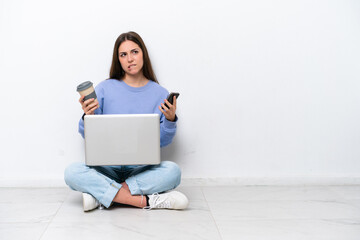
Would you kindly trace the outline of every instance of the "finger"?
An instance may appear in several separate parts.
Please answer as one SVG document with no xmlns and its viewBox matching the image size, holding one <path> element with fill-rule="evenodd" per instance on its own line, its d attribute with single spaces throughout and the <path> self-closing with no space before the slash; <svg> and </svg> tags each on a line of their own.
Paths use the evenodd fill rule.
<svg viewBox="0 0 360 240">
<path fill-rule="evenodd" d="M 94 101 L 99 107 L 99 103 L 97 99 L 95 99 Z"/>
<path fill-rule="evenodd" d="M 89 115 L 95 114 L 94 113 L 94 112 L 97 108 L 97 106 L 91 109 L 87 112 L 84 114 Z"/>
<path fill-rule="evenodd" d="M 164 101 L 169 108 L 170 109 L 173 105 L 166 99 L 164 99 Z"/>
<path fill-rule="evenodd" d="M 88 101 L 82 102 L 81 101 L 82 109 L 85 111 L 86 108 L 87 110 L 92 102 L 87 100 Z"/>
<path fill-rule="evenodd" d="M 83 104 L 83 100 L 85 96 L 81 96 L 79 100 L 80 103 Z"/>
<path fill-rule="evenodd" d="M 94 114 L 94 112 L 98 107 L 99 109 L 99 104 L 95 104 L 95 106 L 91 108 L 87 111 L 84 113 L 89 114 Z"/>
<path fill-rule="evenodd" d="M 172 119 L 175 115 L 175 110 L 173 106 L 169 103 L 172 107 L 170 108 L 172 109 L 166 108 L 165 104 L 162 104 L 163 110 L 164 110 L 164 114 L 168 120 L 169 119 L 171 118 Z"/>
<path fill-rule="evenodd" d="M 161 105 L 163 109 L 165 112 L 169 111 L 169 108 L 164 105 L 166 104 L 162 103 Z"/>
<path fill-rule="evenodd" d="M 85 101 L 84 102 L 85 105 L 88 105 L 96 101 L 95 100 L 94 98 L 91 98 Z"/>
<path fill-rule="evenodd" d="M 90 104 L 85 107 L 84 111 L 87 112 L 91 109 L 93 108 L 97 108 L 98 107 L 98 103 L 94 102 L 95 103 Z"/>
<path fill-rule="evenodd" d="M 177 99 L 175 95 L 173 98 L 173 104 L 176 109 L 176 105 Z"/>
<path fill-rule="evenodd" d="M 160 107 L 158 107 L 161 112 L 165 115 L 166 114 L 164 110 L 159 106 Z"/>
<path fill-rule="evenodd" d="M 84 102 L 83 101 L 82 107 L 85 112 L 85 108 L 87 110 L 94 106 L 94 104 L 98 104 L 98 102 L 96 98 L 94 101 L 93 97 L 92 99 L 89 99 Z"/>
</svg>

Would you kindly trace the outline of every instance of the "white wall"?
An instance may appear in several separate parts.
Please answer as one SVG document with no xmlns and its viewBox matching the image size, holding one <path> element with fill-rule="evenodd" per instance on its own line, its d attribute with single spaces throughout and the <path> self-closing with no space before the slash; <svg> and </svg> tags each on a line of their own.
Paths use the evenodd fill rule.
<svg viewBox="0 0 360 240">
<path fill-rule="evenodd" d="M 63 184 L 63 169 L 73 161 L 83 161 L 83 140 L 77 132 L 77 123 L 82 113 L 75 88 L 78 83 L 88 80 L 98 83 L 108 77 L 113 44 L 119 34 L 131 30 L 138 32 L 146 43 L 160 83 L 170 91 L 179 91 L 181 95 L 178 102 L 178 133 L 172 145 L 163 150 L 163 157 L 177 162 L 182 168 L 184 178 L 223 178 L 227 177 L 275 179 L 298 178 L 321 178 L 360 179 L 360 44 L 360 2 L 356 0 L 312 1 L 263 0 L 251 1 L 198 1 L 182 0 L 92 1 L 0 0 L 0 70 L 2 106 L 0 130 L 0 186 L 38 186 Z"/>
</svg>

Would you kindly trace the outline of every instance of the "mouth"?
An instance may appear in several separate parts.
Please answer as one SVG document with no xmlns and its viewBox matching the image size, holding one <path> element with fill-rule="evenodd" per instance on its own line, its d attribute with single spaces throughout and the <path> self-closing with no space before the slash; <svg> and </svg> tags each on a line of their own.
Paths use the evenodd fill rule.
<svg viewBox="0 0 360 240">
<path fill-rule="evenodd" d="M 133 67 L 137 65 L 136 64 L 132 64 L 128 66 L 128 70 L 129 69 Z"/>
</svg>

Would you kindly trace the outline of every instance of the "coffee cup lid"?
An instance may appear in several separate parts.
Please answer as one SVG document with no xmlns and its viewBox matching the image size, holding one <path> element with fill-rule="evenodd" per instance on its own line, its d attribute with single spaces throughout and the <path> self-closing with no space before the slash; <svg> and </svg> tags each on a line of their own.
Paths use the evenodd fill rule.
<svg viewBox="0 0 360 240">
<path fill-rule="evenodd" d="M 82 83 L 77 86 L 77 91 L 81 91 L 86 89 L 94 85 L 93 84 L 91 81 L 86 81 Z"/>
</svg>

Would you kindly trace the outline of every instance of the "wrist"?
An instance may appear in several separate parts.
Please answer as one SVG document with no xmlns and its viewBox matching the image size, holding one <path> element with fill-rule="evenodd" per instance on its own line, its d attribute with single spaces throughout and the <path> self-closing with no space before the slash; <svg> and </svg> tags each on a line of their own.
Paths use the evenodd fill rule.
<svg viewBox="0 0 360 240">
<path fill-rule="evenodd" d="M 172 119 L 167 119 L 168 121 L 173 122 L 175 121 L 175 117 Z"/>
<path fill-rule="evenodd" d="M 177 116 L 176 113 L 173 119 L 170 119 L 166 118 L 166 120 L 168 120 L 170 122 L 176 122 L 177 120 Z"/>
</svg>

